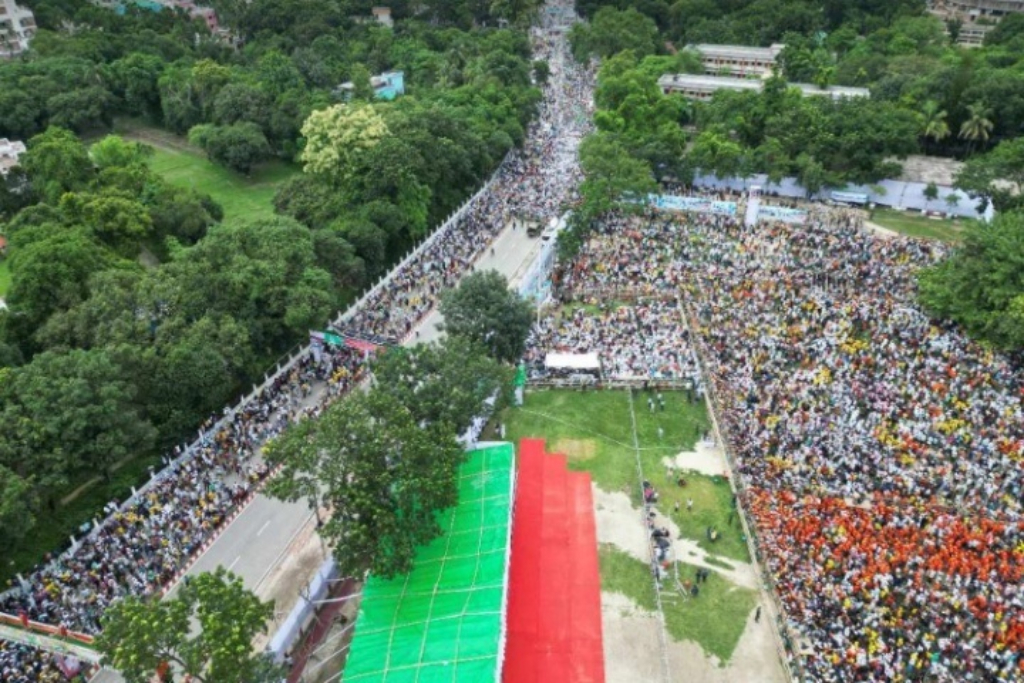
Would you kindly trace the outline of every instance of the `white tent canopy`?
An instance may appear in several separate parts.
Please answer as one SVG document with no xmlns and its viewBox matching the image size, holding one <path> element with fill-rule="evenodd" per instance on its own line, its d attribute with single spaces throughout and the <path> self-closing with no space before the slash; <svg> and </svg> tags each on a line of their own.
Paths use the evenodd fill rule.
<svg viewBox="0 0 1024 683">
<path fill-rule="evenodd" d="M 545 368 L 550 369 L 596 371 L 600 371 L 600 361 L 597 353 L 576 354 L 564 353 L 547 353 L 545 359 Z"/>
</svg>

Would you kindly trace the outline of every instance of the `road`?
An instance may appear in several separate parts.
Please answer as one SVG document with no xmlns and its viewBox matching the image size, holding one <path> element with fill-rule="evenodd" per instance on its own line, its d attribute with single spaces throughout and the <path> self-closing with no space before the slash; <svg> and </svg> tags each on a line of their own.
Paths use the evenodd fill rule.
<svg viewBox="0 0 1024 683">
<path fill-rule="evenodd" d="M 318 540 L 314 534 L 304 533 L 312 525 L 313 515 L 305 502 L 285 503 L 259 494 L 222 532 L 185 574 L 193 575 L 223 566 L 242 578 L 245 586 L 265 599 L 275 598 L 277 614 L 289 611 L 297 599 L 299 589 L 307 584 L 320 565 L 320 561 L 306 562 L 301 572 L 279 572 L 279 566 L 291 555 L 303 554 L 313 558 L 320 557 Z M 540 239 L 528 237 L 524 228 L 507 226 L 493 241 L 493 254 L 488 249 L 476 260 L 475 270 L 496 270 L 505 275 L 514 286 L 540 250 Z M 437 340 L 443 334 L 437 327 L 444 319 L 435 308 L 415 329 L 420 335 L 413 334 L 404 344 L 409 345 Z M 124 683 L 123 679 L 114 671 L 105 668 L 91 683 Z M 168 594 L 176 593 L 176 585 Z"/>
</svg>

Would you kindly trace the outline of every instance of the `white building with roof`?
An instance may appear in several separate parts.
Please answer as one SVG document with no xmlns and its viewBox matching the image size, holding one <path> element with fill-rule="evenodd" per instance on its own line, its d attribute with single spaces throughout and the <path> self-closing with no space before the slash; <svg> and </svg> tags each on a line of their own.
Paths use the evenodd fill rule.
<svg viewBox="0 0 1024 683">
<path fill-rule="evenodd" d="M 8 58 L 16 56 L 27 50 L 31 39 L 36 33 L 36 25 L 33 13 L 30 9 L 18 5 L 12 0 L 0 0 L 0 58 Z"/>
<path fill-rule="evenodd" d="M 716 91 L 726 89 L 736 91 L 762 91 L 765 82 L 761 79 L 685 74 L 667 74 L 658 79 L 658 84 L 664 94 L 678 93 L 689 99 L 700 100 L 709 100 Z M 867 88 L 835 86 L 824 89 L 812 84 L 788 83 L 788 87 L 798 89 L 806 96 L 819 96 L 841 99 L 852 97 L 870 97 L 870 92 Z"/>
<path fill-rule="evenodd" d="M 6 176 L 12 167 L 17 166 L 20 155 L 26 151 L 26 147 L 24 143 L 20 141 L 11 141 L 5 138 L 0 138 L 0 175 Z"/>
<path fill-rule="evenodd" d="M 755 76 L 762 77 L 769 76 L 774 72 L 778 55 L 786 45 L 774 44 L 769 47 L 759 47 L 735 45 L 705 44 L 687 46 L 699 53 L 706 73 L 712 75 Z"/>
</svg>

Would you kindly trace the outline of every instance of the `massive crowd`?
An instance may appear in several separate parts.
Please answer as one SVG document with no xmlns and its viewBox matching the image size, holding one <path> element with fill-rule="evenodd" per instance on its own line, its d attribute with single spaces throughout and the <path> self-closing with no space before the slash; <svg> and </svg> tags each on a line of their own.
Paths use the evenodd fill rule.
<svg viewBox="0 0 1024 683">
<path fill-rule="evenodd" d="M 342 394 L 359 381 L 365 369 L 363 353 L 347 348 L 329 350 L 318 346 L 310 350 L 296 366 L 241 409 L 207 421 L 203 442 L 185 457 L 177 457 L 141 495 L 123 505 L 112 506 L 113 513 L 91 534 L 59 557 L 50 557 L 20 585 L 0 596 L 0 611 L 87 633 L 97 633 L 103 610 L 113 601 L 128 594 L 149 594 L 165 588 L 188 564 L 190 559 L 268 473 L 258 454 L 261 445 L 295 419 L 317 414 L 329 400 Z M 569 58 L 565 39 L 542 29 L 533 34 L 536 57 L 548 60 L 552 71 L 537 123 L 530 127 L 524 147 L 509 154 L 488 191 L 478 195 L 461 218 L 435 236 L 429 246 L 377 288 L 342 327 L 354 337 L 395 343 L 408 336 L 414 325 L 430 311 L 442 289 L 454 285 L 512 217 L 528 215 L 543 219 L 559 214 L 572 200 L 579 180 L 575 151 L 589 124 L 594 69 L 579 67 Z M 59 673 L 48 656 L 30 648 L 7 646 L 0 640 L 0 671 L 25 671 L 16 681 L 48 680 Z"/>
<path fill-rule="evenodd" d="M 1024 681 L 1024 518 L 1024 375 L 1019 365 L 970 341 L 954 327 L 931 320 L 914 306 L 914 271 L 939 259 L 944 249 L 932 243 L 867 234 L 852 214 L 814 214 L 805 225 L 763 224 L 750 229 L 729 218 L 693 215 L 676 219 L 658 215 L 607 222 L 564 275 L 564 298 L 627 293 L 664 300 L 671 290 L 678 294 L 714 393 L 744 489 L 743 504 L 755 524 L 761 556 L 796 636 L 797 662 L 807 681 Z M 595 341 L 639 338 L 632 316 L 605 315 Z M 566 331 L 572 340 L 578 322 L 574 319 L 541 328 Z"/>
<path fill-rule="evenodd" d="M 542 222 L 559 215 L 575 200 L 580 174 L 576 153 L 579 142 L 589 129 L 592 110 L 591 93 L 595 76 L 593 68 L 579 66 L 569 57 L 566 41 L 549 32 L 539 30 L 534 33 L 534 55 L 549 62 L 551 74 L 536 122 L 531 125 L 523 148 L 512 151 L 500 167 L 489 189 L 476 195 L 464 212 L 449 228 L 436 234 L 428 245 L 403 268 L 397 270 L 367 298 L 356 314 L 339 326 L 340 331 L 359 338 L 378 337 L 395 344 L 408 337 L 414 327 L 437 303 L 441 292 L 453 286 L 502 229 L 515 218 L 527 216 Z"/>
</svg>

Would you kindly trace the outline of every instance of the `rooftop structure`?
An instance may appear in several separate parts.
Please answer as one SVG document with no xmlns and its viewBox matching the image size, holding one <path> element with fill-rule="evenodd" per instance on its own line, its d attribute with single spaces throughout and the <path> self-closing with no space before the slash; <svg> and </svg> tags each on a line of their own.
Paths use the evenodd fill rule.
<svg viewBox="0 0 1024 683">
<path fill-rule="evenodd" d="M 727 74 L 737 76 L 768 76 L 774 71 L 778 54 L 783 50 L 785 44 L 774 44 L 767 48 L 735 45 L 698 44 L 689 46 L 699 53 L 706 73 L 716 75 Z"/>
<path fill-rule="evenodd" d="M 398 96 L 404 94 L 404 71 L 390 71 L 371 77 L 370 84 L 377 99 L 392 100 Z M 349 99 L 354 91 L 355 87 L 353 82 L 349 81 L 341 84 L 334 91 L 334 95 Z"/>
<path fill-rule="evenodd" d="M 1024 12 L 1024 0 L 945 0 L 934 4 L 943 6 L 948 10 L 972 17 L 984 16 L 989 17 L 1000 17 L 1008 14 Z"/>
<path fill-rule="evenodd" d="M 380 24 L 387 27 L 393 27 L 394 22 L 393 21 L 391 8 L 378 6 L 371 9 L 372 17 Z"/>
<path fill-rule="evenodd" d="M 715 92 L 722 89 L 738 91 L 762 91 L 764 82 L 759 79 L 751 79 L 701 75 L 677 74 L 666 74 L 657 81 L 664 94 L 678 93 L 690 99 L 703 100 L 710 99 Z M 797 88 L 806 96 L 822 96 L 840 99 L 851 97 L 870 97 L 870 91 L 866 88 L 835 86 L 823 89 L 811 84 L 789 83 L 789 88 Z"/>
<path fill-rule="evenodd" d="M 31 39 L 37 30 L 33 12 L 27 8 L 19 6 L 12 0 L 0 0 L 0 58 L 8 58 L 16 56 L 27 50 Z"/>
<path fill-rule="evenodd" d="M 20 155 L 26 151 L 26 147 L 24 143 L 19 141 L 11 141 L 5 138 L 0 138 L 0 175 L 6 176 L 12 167 L 17 166 Z"/>
</svg>

